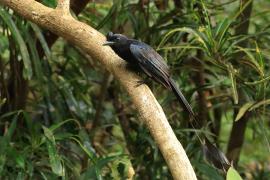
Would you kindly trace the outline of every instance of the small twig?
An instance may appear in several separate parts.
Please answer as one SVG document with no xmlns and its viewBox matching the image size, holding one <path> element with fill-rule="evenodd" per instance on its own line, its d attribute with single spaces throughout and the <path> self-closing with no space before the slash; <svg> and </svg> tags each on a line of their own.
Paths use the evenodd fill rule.
<svg viewBox="0 0 270 180">
<path fill-rule="evenodd" d="M 70 0 L 58 0 L 57 8 L 55 9 L 61 10 L 64 14 L 69 15 L 70 15 Z"/>
</svg>

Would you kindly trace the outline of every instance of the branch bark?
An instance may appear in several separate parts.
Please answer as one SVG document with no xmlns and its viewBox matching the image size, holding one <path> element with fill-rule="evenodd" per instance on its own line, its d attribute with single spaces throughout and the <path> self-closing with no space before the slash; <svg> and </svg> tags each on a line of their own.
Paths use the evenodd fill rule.
<svg viewBox="0 0 270 180">
<path fill-rule="evenodd" d="M 105 37 L 100 33 L 91 27 L 74 19 L 70 16 L 60 11 L 49 8 L 33 0 L 0 0 L 0 3 L 10 8 L 23 17 L 43 27 L 64 38 L 73 44 L 81 48 L 93 58 L 97 60 L 109 71 L 110 71 L 126 90 L 130 96 L 142 119 L 148 128 L 164 157 L 166 161 L 174 179 L 196 179 L 195 173 L 182 146 L 176 137 L 168 122 L 164 113 L 161 107 L 153 95 L 149 88 L 145 84 L 135 89 L 136 82 L 140 80 L 138 76 L 125 68 L 126 63 L 119 58 L 111 49 L 112 48 L 101 46 L 105 41 Z"/>
<path fill-rule="evenodd" d="M 66 14 L 64 15 L 70 15 L 70 0 L 58 0 L 57 8 L 55 8 L 63 12 L 64 13 Z"/>
<path fill-rule="evenodd" d="M 79 1 L 75 0 L 71 0 L 70 4 L 70 8 L 72 12 L 73 11 L 75 15 L 78 15 L 86 6 L 89 2 L 91 0 L 81 0 Z M 58 38 L 58 36 L 48 31 L 49 32 L 43 32 L 43 35 L 47 43 L 48 47 L 50 47 L 55 43 Z M 39 41 L 38 41 L 36 46 L 37 46 L 38 53 L 40 57 L 43 57 L 44 55 L 44 51 Z"/>
</svg>

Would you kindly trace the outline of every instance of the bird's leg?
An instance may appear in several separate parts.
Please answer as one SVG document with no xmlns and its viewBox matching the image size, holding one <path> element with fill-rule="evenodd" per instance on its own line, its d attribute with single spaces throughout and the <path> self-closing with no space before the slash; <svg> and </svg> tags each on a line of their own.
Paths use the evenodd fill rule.
<svg viewBox="0 0 270 180">
<path fill-rule="evenodd" d="M 142 76 L 143 75 L 141 69 L 140 70 L 139 66 L 127 63 L 126 66 L 127 69 L 135 73 L 139 76 Z M 145 80 L 138 80 L 137 82 L 136 80 L 136 85 L 134 87 L 136 88 L 142 85 L 147 83 L 147 81 Z"/>
<path fill-rule="evenodd" d="M 144 80 L 138 80 L 137 82 L 136 80 L 136 85 L 134 87 L 136 88 L 144 84 L 146 84 L 146 81 Z"/>
<path fill-rule="evenodd" d="M 127 63 L 125 67 L 127 69 L 130 71 L 135 72 L 140 72 L 140 70 L 139 66 L 135 64 L 136 65 L 129 63 Z"/>
</svg>

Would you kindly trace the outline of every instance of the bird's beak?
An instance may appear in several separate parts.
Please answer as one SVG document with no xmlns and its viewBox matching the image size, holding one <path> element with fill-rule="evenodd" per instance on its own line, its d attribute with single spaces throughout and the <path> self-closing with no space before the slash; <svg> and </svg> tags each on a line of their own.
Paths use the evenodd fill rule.
<svg viewBox="0 0 270 180">
<path fill-rule="evenodd" d="M 103 45 L 104 46 L 109 46 L 114 44 L 115 42 L 110 41 L 106 41 Z"/>
</svg>

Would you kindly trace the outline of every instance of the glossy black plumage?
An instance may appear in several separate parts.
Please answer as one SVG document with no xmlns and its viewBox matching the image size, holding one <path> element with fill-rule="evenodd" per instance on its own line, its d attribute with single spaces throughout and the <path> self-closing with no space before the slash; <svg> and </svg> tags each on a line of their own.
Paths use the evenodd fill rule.
<svg viewBox="0 0 270 180">
<path fill-rule="evenodd" d="M 186 111 L 188 112 L 195 122 L 198 122 L 194 113 L 191 107 L 186 99 L 180 90 L 178 89 L 176 84 L 172 78 L 170 73 L 169 68 L 166 63 L 160 55 L 150 46 L 142 42 L 132 39 L 130 39 L 125 36 L 121 34 L 114 34 L 110 32 L 107 36 L 107 42 L 103 45 L 109 45 L 113 49 L 115 53 L 130 64 L 136 67 L 142 71 L 149 77 L 153 79 L 157 82 L 161 84 L 165 87 L 173 91 L 178 100 Z M 220 169 L 227 170 L 230 164 L 223 153 L 215 146 L 211 144 L 207 137 L 204 137 L 205 141 L 204 146 L 205 157 L 216 167 Z M 195 127 L 192 122 L 192 127 Z M 195 134 L 199 137 L 197 133 Z"/>
<path fill-rule="evenodd" d="M 165 87 L 173 91 L 176 96 L 178 100 L 182 105 L 185 110 L 188 111 L 191 116 L 196 117 L 191 107 L 182 93 L 177 87 L 174 81 L 170 75 L 169 68 L 166 63 L 160 55 L 150 46 L 142 42 L 132 39 L 130 39 L 125 36 L 121 34 L 117 34 L 109 33 L 107 36 L 108 45 L 110 45 L 115 52 L 123 59 L 134 66 L 138 67 L 149 77 L 153 79 L 157 82 L 161 84 Z"/>
</svg>

